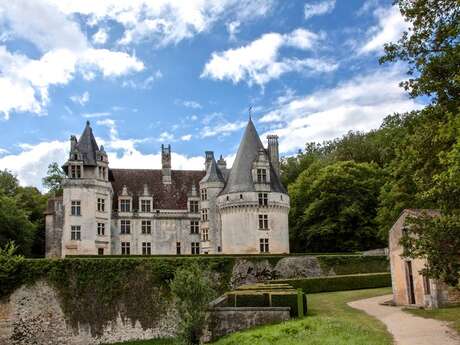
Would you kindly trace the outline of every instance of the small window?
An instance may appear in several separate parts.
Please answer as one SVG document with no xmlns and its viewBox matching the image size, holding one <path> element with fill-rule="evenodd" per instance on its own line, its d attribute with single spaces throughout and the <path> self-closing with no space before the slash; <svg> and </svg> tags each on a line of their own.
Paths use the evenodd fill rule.
<svg viewBox="0 0 460 345">
<path fill-rule="evenodd" d="M 190 233 L 193 234 L 198 234 L 199 232 L 199 221 L 195 220 L 191 220 L 190 223 Z"/>
<path fill-rule="evenodd" d="M 198 242 L 192 242 L 191 245 L 191 254 L 196 255 L 200 254 L 200 243 Z"/>
<path fill-rule="evenodd" d="M 120 228 L 121 234 L 130 234 L 130 224 L 131 226 L 130 220 L 120 220 Z"/>
<path fill-rule="evenodd" d="M 80 226 L 74 225 L 76 226 L 71 226 L 71 240 L 81 240 L 81 226 Z"/>
<path fill-rule="evenodd" d="M 243 197 L 243 194 L 240 194 L 240 198 L 242 201 Z"/>
<path fill-rule="evenodd" d="M 104 236 L 105 234 L 105 223 L 97 223 L 97 234 L 100 236 Z"/>
<path fill-rule="evenodd" d="M 176 242 L 176 254 L 179 255 L 181 254 L 181 244 L 180 242 Z"/>
<path fill-rule="evenodd" d="M 121 242 L 121 254 L 124 255 L 130 255 L 130 242 Z"/>
<path fill-rule="evenodd" d="M 200 191 L 201 196 L 201 200 L 207 200 L 207 189 L 203 188 L 205 189 L 201 189 L 201 193 Z"/>
<path fill-rule="evenodd" d="M 209 229 L 207 228 L 203 228 L 202 231 L 202 240 L 204 241 L 208 241 L 209 239 Z"/>
<path fill-rule="evenodd" d="M 204 223 L 204 221 L 208 221 L 208 210 L 206 209 L 202 209 L 202 219 L 201 219 Z"/>
<path fill-rule="evenodd" d="M 141 228 L 142 234 L 151 234 L 151 221 L 149 220 L 142 220 L 141 224 Z"/>
<path fill-rule="evenodd" d="M 141 200 L 141 212 L 143 212 L 147 213 L 151 212 L 151 201 L 149 200 Z"/>
<path fill-rule="evenodd" d="M 229 196 L 226 196 L 226 200 L 229 201 Z"/>
<path fill-rule="evenodd" d="M 268 230 L 268 215 L 264 214 L 264 215 L 259 214 L 258 219 L 259 217 L 259 229 L 266 230 Z"/>
<path fill-rule="evenodd" d="M 266 183 L 267 181 L 267 170 L 265 169 L 257 169 L 257 182 L 260 183 Z"/>
<path fill-rule="evenodd" d="M 98 248 L 98 255 L 102 256 L 103 254 L 104 256 L 104 248 Z"/>
<path fill-rule="evenodd" d="M 81 216 L 81 201 L 73 200 L 75 201 L 71 201 L 71 215 L 74 216 Z"/>
<path fill-rule="evenodd" d="M 130 212 L 131 208 L 131 201 L 128 199 L 121 199 L 120 202 L 120 212 Z"/>
<path fill-rule="evenodd" d="M 218 246 L 217 249 L 218 252 L 221 252 L 222 251 L 221 246 Z"/>
<path fill-rule="evenodd" d="M 151 243 L 149 242 L 142 242 L 142 255 L 151 255 Z"/>
<path fill-rule="evenodd" d="M 105 212 L 105 199 L 101 198 L 98 198 L 97 201 L 97 210 L 100 212 Z"/>
<path fill-rule="evenodd" d="M 263 253 L 268 253 L 269 251 L 269 239 L 267 238 L 261 238 L 260 241 L 260 252 Z"/>
<path fill-rule="evenodd" d="M 258 193 L 258 200 L 259 206 L 267 206 L 268 204 L 268 194 L 266 193 Z"/>
<path fill-rule="evenodd" d="M 77 178 L 81 178 L 81 166 L 79 165 L 71 165 L 70 168 L 71 174 L 70 172 L 70 177 L 75 179 Z"/>
<path fill-rule="evenodd" d="M 198 213 L 199 211 L 199 204 L 197 200 L 190 200 L 189 204 L 190 208 L 190 212 L 193 213 Z"/>
</svg>

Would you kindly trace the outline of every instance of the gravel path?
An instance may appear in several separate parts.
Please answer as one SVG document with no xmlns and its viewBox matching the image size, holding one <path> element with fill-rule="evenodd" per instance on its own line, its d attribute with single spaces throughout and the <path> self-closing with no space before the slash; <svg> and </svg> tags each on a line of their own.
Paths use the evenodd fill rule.
<svg viewBox="0 0 460 345">
<path fill-rule="evenodd" d="M 389 331 L 393 336 L 395 341 L 395 345 L 460 345 L 460 338 L 455 331 L 451 329 L 447 326 L 447 322 L 437 320 L 418 317 L 403 311 L 401 307 L 385 306 L 379 304 L 392 299 L 392 295 L 385 295 L 377 297 L 349 302 L 348 305 L 356 309 L 361 310 L 383 322 L 387 327 Z"/>
</svg>

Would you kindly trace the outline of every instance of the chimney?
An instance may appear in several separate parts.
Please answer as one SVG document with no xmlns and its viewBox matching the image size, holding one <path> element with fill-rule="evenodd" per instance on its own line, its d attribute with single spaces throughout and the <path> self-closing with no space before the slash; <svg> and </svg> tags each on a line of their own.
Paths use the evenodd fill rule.
<svg viewBox="0 0 460 345">
<path fill-rule="evenodd" d="M 205 170 L 207 171 L 209 166 L 214 158 L 214 152 L 212 151 L 205 151 Z"/>
<path fill-rule="evenodd" d="M 70 146 L 71 146 L 70 150 L 71 152 L 75 150 L 77 142 L 76 136 L 72 135 L 70 137 Z"/>
<path fill-rule="evenodd" d="M 227 166 L 226 167 L 226 162 L 222 155 L 220 155 L 220 157 L 218 161 L 217 162 L 218 168 L 222 171 L 226 170 Z"/>
<path fill-rule="evenodd" d="M 171 184 L 171 147 L 169 144 L 167 147 L 162 144 L 161 148 L 162 160 L 162 180 L 163 184 Z"/>
<path fill-rule="evenodd" d="M 278 177 L 280 176 L 280 168 L 279 157 L 278 140 L 278 136 L 276 135 L 269 135 L 267 136 L 268 144 L 268 152 L 270 161 Z"/>
</svg>

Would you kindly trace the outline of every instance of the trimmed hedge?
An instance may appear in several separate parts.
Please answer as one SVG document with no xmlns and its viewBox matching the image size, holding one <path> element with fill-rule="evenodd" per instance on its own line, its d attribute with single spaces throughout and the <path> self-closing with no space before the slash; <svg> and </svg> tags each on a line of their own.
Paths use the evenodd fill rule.
<svg viewBox="0 0 460 345">
<path fill-rule="evenodd" d="M 347 275 L 369 273 L 389 272 L 390 268 L 389 259 L 385 256 L 364 256 L 348 255 L 346 256 L 317 256 L 321 268 L 325 275 L 331 274 L 340 275 Z"/>
<path fill-rule="evenodd" d="M 348 275 L 324 277 L 317 277 L 302 279 L 297 279 L 277 280 L 272 283 L 284 283 L 289 284 L 294 287 L 302 289 L 305 294 L 310 293 L 327 292 L 351 290 L 385 287 L 391 286 L 391 274 L 384 272 L 382 273 L 363 274 L 353 275 Z"/>
</svg>

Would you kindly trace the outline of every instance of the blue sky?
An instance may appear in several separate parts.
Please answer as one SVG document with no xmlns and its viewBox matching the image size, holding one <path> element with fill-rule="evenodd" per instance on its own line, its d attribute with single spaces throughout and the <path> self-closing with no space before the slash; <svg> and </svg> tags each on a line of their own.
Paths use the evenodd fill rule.
<svg viewBox="0 0 460 345">
<path fill-rule="evenodd" d="M 159 168 L 160 162 L 159 149 L 162 143 L 173 145 L 173 169 L 202 169 L 204 150 L 213 150 L 218 155 L 223 154 L 231 165 L 248 116 L 249 104 L 254 108 L 253 118 L 260 134 L 277 133 L 280 138 L 280 151 L 283 156 L 293 154 L 307 142 L 329 140 L 353 130 L 365 131 L 378 127 L 385 115 L 420 108 L 423 102 L 409 98 L 397 84 L 406 77 L 404 65 L 379 66 L 378 61 L 384 42 L 395 41 L 408 26 L 390 1 L 314 0 L 293 1 L 271 0 L 151 0 L 101 0 L 95 1 L 49 0 L 0 0 L 0 167 L 16 172 L 21 183 L 39 186 L 48 164 L 54 161 L 62 163 L 66 160 L 70 134 L 80 135 L 86 121 L 90 121 L 99 143 L 106 147 L 111 167 L 142 168 Z"/>
</svg>

